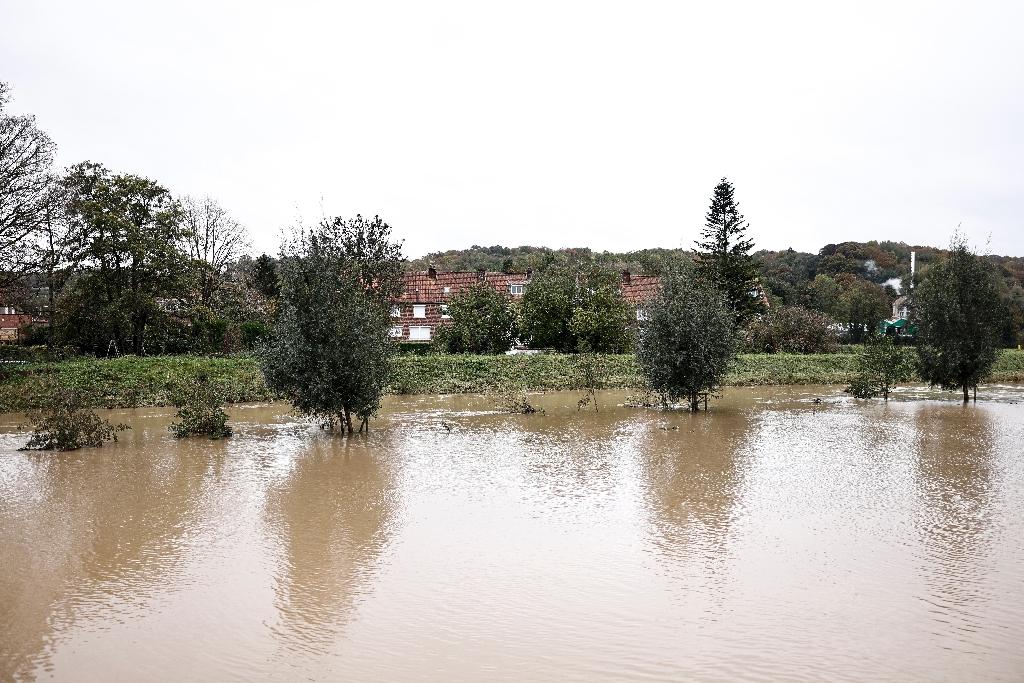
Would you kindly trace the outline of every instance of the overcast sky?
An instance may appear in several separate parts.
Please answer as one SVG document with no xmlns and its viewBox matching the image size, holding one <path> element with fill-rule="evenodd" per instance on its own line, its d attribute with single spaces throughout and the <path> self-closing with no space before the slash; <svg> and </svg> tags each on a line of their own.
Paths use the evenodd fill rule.
<svg viewBox="0 0 1024 683">
<path fill-rule="evenodd" d="M 276 251 L 278 230 L 301 216 L 381 214 L 406 241 L 406 255 L 479 244 L 577 246 L 614 250 L 691 245 L 700 230 L 713 186 L 723 175 L 731 178 L 758 247 L 817 251 L 824 243 L 878 238 L 944 246 L 959 223 L 972 242 L 1003 254 L 1024 255 L 1024 2 L 680 2 L 650 3 L 466 2 L 109 2 L 0 0 L 0 78 L 13 86 L 11 110 L 32 112 L 59 145 L 62 166 L 88 159 L 157 179 L 178 194 L 212 194 L 252 230 L 258 250 Z"/>
</svg>

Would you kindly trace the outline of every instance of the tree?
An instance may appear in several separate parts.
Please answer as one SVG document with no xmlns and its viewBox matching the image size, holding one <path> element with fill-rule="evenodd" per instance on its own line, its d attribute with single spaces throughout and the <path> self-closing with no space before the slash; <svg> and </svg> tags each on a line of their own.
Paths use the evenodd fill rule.
<svg viewBox="0 0 1024 683">
<path fill-rule="evenodd" d="M 390 241 L 391 227 L 378 217 L 369 220 L 357 215 L 354 219 L 326 219 L 311 230 L 299 229 L 282 244 L 280 263 L 281 296 L 279 312 L 272 340 L 260 356 L 268 385 L 287 397 L 298 412 L 318 420 L 326 428 L 339 427 L 351 434 L 353 430 L 353 414 L 361 419 L 360 432 L 379 408 L 390 375 L 390 359 L 396 347 L 389 335 L 391 326 L 391 302 L 402 290 L 402 244 Z"/>
<path fill-rule="evenodd" d="M 518 323 L 515 309 L 508 299 L 489 285 L 481 284 L 464 291 L 451 299 L 447 310 L 452 319 L 449 324 L 440 328 L 437 337 L 437 343 L 451 353 L 499 354 L 509 349 L 517 335 Z"/>
<path fill-rule="evenodd" d="M 782 306 L 773 308 L 766 313 L 751 320 L 743 331 L 744 335 L 744 345 L 751 353 L 829 353 L 837 351 L 839 345 L 836 333 L 829 328 L 835 322 L 826 314 L 797 306 Z"/>
<path fill-rule="evenodd" d="M 212 297 L 215 283 L 229 265 L 243 255 L 251 244 L 247 230 L 210 196 L 200 198 L 186 197 L 182 202 L 183 239 L 181 247 L 199 266 L 200 292 L 202 304 L 208 305 Z"/>
<path fill-rule="evenodd" d="M 86 270 L 74 283 L 61 316 L 66 335 L 101 352 L 111 339 L 122 349 L 129 347 L 136 354 L 144 353 L 147 328 L 166 317 L 176 298 L 184 295 L 190 259 L 179 248 L 186 231 L 181 224 L 179 206 L 166 189 L 151 179 L 129 174 L 115 174 L 99 164 L 84 162 L 71 168 L 64 182 L 68 194 L 67 213 L 76 250 L 76 258 Z"/>
<path fill-rule="evenodd" d="M 998 341 L 1005 308 L 998 292 L 996 277 L 990 264 L 969 250 L 962 236 L 955 234 L 947 259 L 930 267 L 926 276 L 915 294 L 915 306 L 919 317 L 918 326 L 920 373 L 924 380 L 945 389 L 961 388 L 965 404 L 969 399 L 969 392 L 988 376 L 998 353 Z"/>
<path fill-rule="evenodd" d="M 663 402 L 674 402 L 684 397 L 692 411 L 698 411 L 702 400 L 706 409 L 708 397 L 720 386 L 734 354 L 734 335 L 735 315 L 725 294 L 703 278 L 697 278 L 689 268 L 665 275 L 660 293 L 645 309 L 645 315 L 640 324 L 636 353 L 638 363 L 651 388 L 662 396 Z"/>
<path fill-rule="evenodd" d="M 51 198 L 50 192 L 53 182 L 50 172 L 56 147 L 47 134 L 38 128 L 34 116 L 10 114 L 6 112 L 9 88 L 6 83 L 0 82 L 0 287 L 5 287 L 28 271 L 33 266 L 32 249 L 36 232 L 44 225 Z"/>
<path fill-rule="evenodd" d="M 280 288 L 278 276 L 278 268 L 276 259 L 266 254 L 262 254 L 252 261 L 247 272 L 252 287 L 269 299 L 276 299 L 280 293 Z"/>
<path fill-rule="evenodd" d="M 853 380 L 846 390 L 857 398 L 871 398 L 881 395 L 886 402 L 889 393 L 899 384 L 912 378 L 914 366 L 910 349 L 901 349 L 895 342 L 892 336 L 884 335 L 875 335 L 859 351 L 856 360 L 856 373 Z"/>
<path fill-rule="evenodd" d="M 839 277 L 842 288 L 839 303 L 840 319 L 848 325 L 850 340 L 854 343 L 860 343 L 876 331 L 880 322 L 888 317 L 891 312 L 891 303 L 883 287 L 876 284 L 846 275 Z"/>
<path fill-rule="evenodd" d="M 757 267 L 751 252 L 754 242 L 745 236 L 748 224 L 740 213 L 734 194 L 734 186 L 724 177 L 715 188 L 701 239 L 696 243 L 697 261 L 700 275 L 720 288 L 726 296 L 737 322 L 743 322 L 762 310 L 763 306 L 758 292 Z"/>
<path fill-rule="evenodd" d="M 527 287 L 522 302 L 522 329 L 524 338 L 534 347 L 551 348 L 564 352 L 592 351 L 592 352 L 625 352 L 630 346 L 629 326 L 632 316 L 632 310 L 622 297 L 618 282 L 618 273 L 612 269 L 596 266 L 553 264 L 532 278 Z"/>
</svg>

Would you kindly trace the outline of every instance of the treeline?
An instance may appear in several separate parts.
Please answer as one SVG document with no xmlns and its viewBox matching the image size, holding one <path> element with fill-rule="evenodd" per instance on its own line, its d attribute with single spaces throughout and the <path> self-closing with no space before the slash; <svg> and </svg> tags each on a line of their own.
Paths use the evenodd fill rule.
<svg viewBox="0 0 1024 683">
<path fill-rule="evenodd" d="M 910 283 L 910 252 L 916 251 L 917 277 L 919 283 L 932 265 L 948 257 L 950 250 L 890 241 L 829 243 L 815 254 L 786 249 L 781 251 L 759 250 L 752 253 L 759 282 L 773 308 L 796 307 L 822 313 L 848 330 L 849 341 L 862 341 L 862 330 L 875 328 L 877 322 L 890 316 L 892 301 L 901 293 L 907 293 Z M 409 269 L 422 270 L 431 265 L 441 270 L 487 270 L 503 272 L 541 271 L 554 264 L 562 268 L 602 268 L 611 271 L 628 270 L 635 274 L 663 275 L 679 263 L 693 260 L 694 252 L 681 249 L 648 249 L 629 252 L 595 252 L 587 248 L 554 249 L 526 246 L 512 247 L 474 245 L 468 249 L 432 253 L 408 262 Z M 983 255 L 995 270 L 999 292 L 1009 314 L 1000 322 L 1000 339 L 1003 346 L 1014 347 L 1024 342 L 1024 257 Z"/>
<path fill-rule="evenodd" d="M 61 171 L 54 168 L 55 143 L 37 126 L 33 116 L 6 113 L 8 87 L 0 82 L 0 304 L 34 316 L 38 322 L 25 328 L 23 341 L 102 355 L 231 351 L 252 346 L 270 330 L 277 291 L 276 261 L 266 255 L 253 260 L 248 254 L 250 242 L 246 229 L 212 198 L 177 196 L 156 180 L 114 170 L 88 160 Z"/>
</svg>

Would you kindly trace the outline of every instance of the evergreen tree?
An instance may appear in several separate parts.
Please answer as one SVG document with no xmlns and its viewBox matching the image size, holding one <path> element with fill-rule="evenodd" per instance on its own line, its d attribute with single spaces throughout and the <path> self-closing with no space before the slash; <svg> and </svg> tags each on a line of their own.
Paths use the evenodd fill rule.
<svg viewBox="0 0 1024 683">
<path fill-rule="evenodd" d="M 700 276 L 715 284 L 725 294 L 737 321 L 742 323 L 763 309 L 761 298 L 754 294 L 758 288 L 756 263 L 751 253 L 753 241 L 746 236 L 747 223 L 740 212 L 734 196 L 734 186 L 724 177 L 715 188 L 700 241 L 696 243 L 697 260 Z"/>
<path fill-rule="evenodd" d="M 991 265 L 969 250 L 961 236 L 954 236 L 948 259 L 931 267 L 914 297 L 919 318 L 920 372 L 923 379 L 944 389 L 962 389 L 964 403 L 968 401 L 970 389 L 974 389 L 990 372 L 997 355 L 1000 333 L 1006 310 L 997 288 L 997 281 Z"/>
</svg>

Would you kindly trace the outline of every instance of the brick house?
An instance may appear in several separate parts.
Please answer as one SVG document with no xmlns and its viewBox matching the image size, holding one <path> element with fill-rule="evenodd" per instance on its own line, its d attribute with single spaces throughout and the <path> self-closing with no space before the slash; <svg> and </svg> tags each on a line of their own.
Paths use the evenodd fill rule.
<svg viewBox="0 0 1024 683">
<path fill-rule="evenodd" d="M 405 272 L 403 294 L 393 302 L 392 311 L 393 326 L 391 336 L 399 341 L 427 342 L 433 339 L 439 326 L 448 324 L 447 305 L 451 298 L 472 287 L 482 283 L 490 286 L 514 302 L 521 299 L 532 277 L 532 273 L 510 273 L 487 271 L 466 271 L 440 272 L 433 268 L 423 271 Z M 640 305 L 651 298 L 658 290 L 660 279 L 656 276 L 634 276 L 624 270 L 620 287 L 626 301 L 638 307 L 638 316 L 641 315 Z"/>
<path fill-rule="evenodd" d="M 16 343 L 20 341 L 22 329 L 33 323 L 35 320 L 32 315 L 17 312 L 15 308 L 8 306 L 0 305 L 0 343 Z"/>
</svg>

